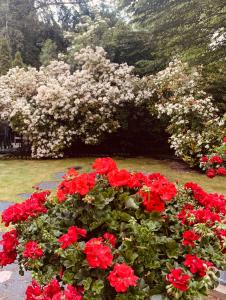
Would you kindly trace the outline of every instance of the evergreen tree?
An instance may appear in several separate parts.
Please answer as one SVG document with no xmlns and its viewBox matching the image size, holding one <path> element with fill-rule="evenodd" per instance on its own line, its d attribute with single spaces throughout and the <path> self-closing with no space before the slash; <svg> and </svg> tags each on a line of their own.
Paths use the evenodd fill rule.
<svg viewBox="0 0 226 300">
<path fill-rule="evenodd" d="M 6 38 L 2 38 L 0 41 L 0 75 L 5 75 L 11 67 L 12 63 L 12 61 L 11 50 L 8 42 Z"/>
<path fill-rule="evenodd" d="M 12 67 L 16 67 L 23 68 L 25 66 L 23 62 L 22 55 L 21 57 L 21 52 L 19 51 L 17 51 L 15 55 L 14 60 L 12 62 Z"/>
<path fill-rule="evenodd" d="M 57 48 L 56 43 L 51 40 L 52 39 L 47 39 L 43 45 L 40 56 L 40 61 L 42 65 L 46 66 L 53 60 L 57 58 Z"/>
</svg>

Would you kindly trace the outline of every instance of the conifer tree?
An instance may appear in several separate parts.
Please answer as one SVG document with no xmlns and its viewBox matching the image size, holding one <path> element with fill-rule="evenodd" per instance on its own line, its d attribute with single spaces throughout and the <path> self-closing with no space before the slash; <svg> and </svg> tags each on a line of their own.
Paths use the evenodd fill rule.
<svg viewBox="0 0 226 300">
<path fill-rule="evenodd" d="M 0 41 L 0 75 L 5 75 L 11 67 L 12 65 L 12 61 L 11 50 L 8 42 L 6 38 L 2 38 Z"/>
<path fill-rule="evenodd" d="M 57 48 L 56 43 L 51 40 L 52 39 L 47 39 L 43 45 L 40 56 L 40 61 L 42 65 L 46 66 L 53 60 L 57 58 Z"/>
<path fill-rule="evenodd" d="M 23 62 L 22 55 L 21 57 L 21 52 L 19 51 L 17 51 L 15 55 L 14 59 L 12 63 L 12 67 L 17 67 L 17 66 L 21 68 L 23 68 L 25 66 Z"/>
</svg>

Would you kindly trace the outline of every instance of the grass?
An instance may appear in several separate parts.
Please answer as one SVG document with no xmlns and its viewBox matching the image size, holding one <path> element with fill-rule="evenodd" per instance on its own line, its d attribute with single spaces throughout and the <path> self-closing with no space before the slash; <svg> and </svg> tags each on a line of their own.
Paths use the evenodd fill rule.
<svg viewBox="0 0 226 300">
<path fill-rule="evenodd" d="M 54 174 L 61 171 L 66 171 L 69 167 L 79 166 L 83 167 L 82 171 L 86 171 L 90 170 L 92 162 L 95 158 L 76 158 L 72 159 L 52 160 L 0 160 L 0 201 L 9 201 L 16 202 L 21 201 L 17 194 L 33 192 L 31 187 L 43 181 L 49 181 L 56 180 Z M 153 172 L 159 172 L 166 176 L 170 180 L 175 181 L 177 178 L 182 184 L 188 181 L 192 181 L 196 182 L 209 192 L 216 192 L 226 194 L 226 181 L 225 177 L 218 177 L 211 180 L 204 175 L 194 171 L 189 170 L 182 170 L 178 164 L 172 161 L 166 160 L 161 160 L 139 157 L 134 158 L 115 158 L 120 168 L 127 168 L 132 171 Z"/>
</svg>

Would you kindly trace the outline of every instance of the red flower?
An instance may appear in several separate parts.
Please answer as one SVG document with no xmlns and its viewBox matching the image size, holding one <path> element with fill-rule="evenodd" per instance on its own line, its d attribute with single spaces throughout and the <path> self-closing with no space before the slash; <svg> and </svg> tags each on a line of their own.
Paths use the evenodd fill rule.
<svg viewBox="0 0 226 300">
<path fill-rule="evenodd" d="M 116 236 L 110 233 L 106 232 L 103 236 L 105 240 L 107 240 L 112 246 L 113 247 L 117 246 L 116 245 L 117 240 Z"/>
<path fill-rule="evenodd" d="M 95 268 L 106 269 L 112 264 L 113 256 L 111 253 L 111 249 L 103 244 L 103 239 L 101 238 L 94 238 L 90 240 L 85 244 L 85 249 L 82 251 L 86 254 L 86 258 L 88 263 L 91 268 Z"/>
<path fill-rule="evenodd" d="M 186 257 L 184 264 L 184 265 L 190 269 L 191 273 L 196 274 L 197 274 L 201 277 L 204 277 L 206 274 L 207 268 L 214 265 L 210 262 L 208 262 L 199 258 L 195 255 L 187 254 Z"/>
<path fill-rule="evenodd" d="M 83 297 L 82 296 L 80 292 L 75 288 L 71 285 L 68 285 L 65 290 L 54 295 L 52 299 L 51 297 L 52 300 L 63 300 L 61 299 L 68 300 L 82 300 Z"/>
<path fill-rule="evenodd" d="M 140 190 L 138 193 L 141 197 L 143 200 L 143 204 L 145 208 L 148 212 L 152 212 L 154 211 L 161 212 L 163 211 L 165 207 L 164 203 L 161 199 L 159 195 L 155 192 L 149 191 Z"/>
<path fill-rule="evenodd" d="M 226 143 L 226 135 L 223 139 L 223 142 Z"/>
<path fill-rule="evenodd" d="M 31 284 L 32 285 L 29 285 L 26 291 L 26 300 L 63 300 L 61 299 L 68 300 L 82 300 L 82 295 L 78 287 L 78 289 L 77 289 L 71 285 L 67 285 L 66 290 L 62 291 L 58 281 L 54 278 L 51 282 L 42 289 L 42 288 L 37 282 L 33 280 Z"/>
<path fill-rule="evenodd" d="M 51 299 L 57 294 L 62 291 L 61 290 L 59 283 L 56 279 L 54 279 L 44 288 L 43 292 L 44 296 L 48 299 L 48 297 Z"/>
<path fill-rule="evenodd" d="M 223 162 L 223 160 L 220 156 L 216 155 L 215 155 L 210 158 L 210 162 L 213 163 L 219 164 Z"/>
<path fill-rule="evenodd" d="M 214 169 L 210 168 L 211 169 L 208 169 L 206 173 L 207 177 L 212 178 L 214 178 L 216 175 L 216 173 Z"/>
<path fill-rule="evenodd" d="M 10 264 L 14 263 L 14 262 L 16 259 L 17 253 L 15 251 L 11 252 L 6 252 L 2 251 L 1 253 L 0 251 L 0 266 L 2 266 L 2 267 L 7 265 Z"/>
<path fill-rule="evenodd" d="M 38 297 L 42 295 L 42 289 L 40 285 L 34 280 L 33 279 L 31 285 L 28 286 L 26 292 L 26 300 L 33 300 L 42 299 Z"/>
<path fill-rule="evenodd" d="M 200 204 L 203 206 L 212 210 L 214 209 L 214 210 L 223 214 L 225 214 L 226 212 L 226 201 L 223 195 L 220 195 L 216 193 L 214 194 L 209 194 L 207 193 L 200 187 L 195 183 L 189 182 L 190 183 L 186 183 L 184 187 L 187 189 L 191 190 L 194 197 L 198 202 Z"/>
<path fill-rule="evenodd" d="M 17 239 L 17 232 L 16 230 L 12 230 L 8 232 L 4 234 L 3 234 L 2 238 L 3 238 L 1 242 L 0 240 L 0 245 L 4 246 L 3 247 L 3 251 L 1 252 L 0 253 L 0 266 L 5 266 L 14 262 L 16 258 L 17 254 L 16 252 L 16 248 L 19 243 Z"/>
<path fill-rule="evenodd" d="M 17 232 L 16 230 L 12 230 L 8 232 L 4 234 L 3 233 L 2 239 L 3 239 L 0 243 L 3 247 L 4 252 L 10 252 L 15 251 L 17 246 L 19 243 L 17 239 Z"/>
<path fill-rule="evenodd" d="M 23 256 L 26 258 L 36 259 L 42 256 L 43 254 L 43 250 L 39 247 L 38 243 L 33 241 L 30 241 L 26 243 L 25 246 L 23 253 Z"/>
<path fill-rule="evenodd" d="M 116 292 L 120 292 L 125 293 L 131 285 L 132 286 L 136 286 L 137 284 L 138 277 L 134 275 L 134 270 L 129 266 L 124 263 L 122 264 L 118 264 L 114 265 L 114 267 L 113 271 L 110 272 L 108 277 L 107 278 L 110 283 L 111 286 L 115 288 Z"/>
<path fill-rule="evenodd" d="M 182 291 L 187 291 L 189 287 L 189 281 L 191 277 L 191 276 L 187 275 L 189 274 L 184 273 L 182 269 L 178 268 L 172 270 L 171 273 L 166 276 L 167 279 L 173 286 Z"/>
<path fill-rule="evenodd" d="M 99 158 L 95 160 L 92 166 L 93 169 L 95 169 L 96 173 L 99 174 L 105 175 L 118 168 L 114 160 L 108 157 L 106 158 Z"/>
<path fill-rule="evenodd" d="M 116 169 L 114 170 L 108 174 L 108 179 L 111 186 L 115 187 L 128 186 L 130 182 L 131 178 L 131 174 L 126 170 L 118 170 Z"/>
<path fill-rule="evenodd" d="M 226 169 L 223 167 L 221 167 L 217 169 L 217 175 L 224 176 L 226 176 Z"/>
<path fill-rule="evenodd" d="M 51 193 L 48 191 L 44 191 L 39 193 L 34 193 L 30 198 L 23 202 L 19 204 L 17 203 L 11 206 L 4 211 L 3 211 L 2 215 L 2 219 L 3 223 L 7 226 L 11 223 L 15 224 L 21 221 L 25 221 L 29 219 L 30 217 L 34 217 L 38 216 L 43 213 L 46 213 L 47 211 L 46 207 L 44 206 L 45 200 L 46 202 L 47 196 Z"/>
<path fill-rule="evenodd" d="M 84 229 L 79 228 L 74 226 L 72 226 L 68 228 L 68 233 L 61 236 L 58 240 L 58 241 L 61 245 L 62 250 L 63 249 L 66 249 L 68 247 L 72 244 L 78 241 L 79 236 L 86 237 L 87 231 Z"/>
<path fill-rule="evenodd" d="M 204 157 L 201 157 L 200 161 L 203 163 L 209 162 L 207 161 L 209 160 L 207 156 L 203 156 Z"/>
<path fill-rule="evenodd" d="M 186 231 L 183 234 L 183 240 L 182 244 L 186 246 L 190 246 L 193 247 L 195 246 L 194 241 L 198 240 L 200 238 L 199 235 L 197 235 L 194 231 L 190 230 Z"/>
<path fill-rule="evenodd" d="M 67 196 L 68 195 L 79 194 L 83 196 L 85 195 L 94 187 L 95 183 L 95 175 L 94 173 L 88 174 L 83 173 L 85 174 L 78 175 L 71 179 L 67 179 L 62 182 L 58 187 L 57 195 L 59 202 L 62 202 L 66 200 Z"/>
<path fill-rule="evenodd" d="M 131 174 L 131 177 L 129 183 L 128 181 L 128 186 L 131 188 L 139 188 L 143 186 L 147 181 L 148 180 L 146 176 L 142 173 L 133 173 L 135 174 Z"/>
</svg>

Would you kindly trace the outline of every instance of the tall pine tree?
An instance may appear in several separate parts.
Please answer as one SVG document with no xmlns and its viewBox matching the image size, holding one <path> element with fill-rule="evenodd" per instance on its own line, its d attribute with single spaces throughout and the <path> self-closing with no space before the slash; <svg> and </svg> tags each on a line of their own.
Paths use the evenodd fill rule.
<svg viewBox="0 0 226 300">
<path fill-rule="evenodd" d="M 12 61 L 11 50 L 7 39 L 6 38 L 2 38 L 0 41 L 0 75 L 5 75 L 11 67 L 12 65 Z"/>
</svg>

